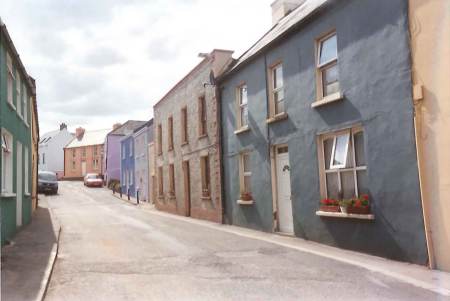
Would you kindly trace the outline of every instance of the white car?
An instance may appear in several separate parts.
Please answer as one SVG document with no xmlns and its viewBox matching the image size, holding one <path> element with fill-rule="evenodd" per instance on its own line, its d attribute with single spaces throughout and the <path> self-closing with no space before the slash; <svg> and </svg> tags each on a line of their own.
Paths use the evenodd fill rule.
<svg viewBox="0 0 450 301">
<path fill-rule="evenodd" d="M 88 174 L 87 173 L 85 177 L 84 178 L 84 185 L 88 187 L 103 187 L 103 181 L 102 177 L 98 174 L 92 173 Z"/>
</svg>

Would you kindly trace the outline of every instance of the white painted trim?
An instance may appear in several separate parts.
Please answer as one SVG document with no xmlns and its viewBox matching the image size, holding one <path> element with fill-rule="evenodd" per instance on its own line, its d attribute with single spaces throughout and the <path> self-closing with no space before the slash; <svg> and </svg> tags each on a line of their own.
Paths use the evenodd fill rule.
<svg viewBox="0 0 450 301">
<path fill-rule="evenodd" d="M 313 102 L 311 105 L 312 108 L 316 108 L 321 106 L 324 105 L 338 101 L 342 100 L 344 99 L 344 95 L 341 91 L 334 93 L 325 97 L 320 100 Z"/>
<path fill-rule="evenodd" d="M 237 204 L 242 205 L 253 205 L 254 203 L 254 201 L 252 200 L 237 200 L 237 202 L 236 200 Z"/>
<path fill-rule="evenodd" d="M 373 214 L 355 214 L 339 212 L 332 212 L 320 211 L 316 211 L 316 215 L 319 216 L 329 217 L 346 218 L 360 219 L 369 220 L 374 220 L 375 218 Z"/>
</svg>

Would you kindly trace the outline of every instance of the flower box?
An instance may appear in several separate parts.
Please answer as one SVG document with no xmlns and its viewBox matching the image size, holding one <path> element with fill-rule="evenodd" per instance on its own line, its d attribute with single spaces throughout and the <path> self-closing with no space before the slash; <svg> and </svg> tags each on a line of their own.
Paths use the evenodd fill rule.
<svg viewBox="0 0 450 301">
<path fill-rule="evenodd" d="M 351 206 L 347 207 L 347 212 L 350 214 L 370 214 L 370 207 L 368 206 L 362 206 L 358 207 L 354 206 Z"/>
<path fill-rule="evenodd" d="M 340 212 L 340 207 L 338 206 L 332 206 L 322 205 L 319 210 L 325 212 Z"/>
</svg>

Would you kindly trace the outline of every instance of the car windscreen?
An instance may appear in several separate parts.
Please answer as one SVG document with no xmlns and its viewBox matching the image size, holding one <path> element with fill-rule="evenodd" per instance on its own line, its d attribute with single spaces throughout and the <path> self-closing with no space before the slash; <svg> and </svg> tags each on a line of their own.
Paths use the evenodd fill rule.
<svg viewBox="0 0 450 301">
<path fill-rule="evenodd" d="M 87 179 L 100 179 L 102 178 L 98 175 L 89 175 L 88 174 Z"/>
<path fill-rule="evenodd" d="M 57 178 L 55 174 L 45 173 L 39 173 L 38 176 L 40 180 L 49 181 L 57 181 Z"/>
</svg>

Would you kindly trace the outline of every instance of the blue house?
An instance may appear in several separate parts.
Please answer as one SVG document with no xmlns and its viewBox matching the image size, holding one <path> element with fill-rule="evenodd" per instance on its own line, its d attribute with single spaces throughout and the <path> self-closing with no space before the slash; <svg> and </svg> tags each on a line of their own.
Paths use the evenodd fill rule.
<svg viewBox="0 0 450 301">
<path fill-rule="evenodd" d="M 264 36 L 239 58 L 227 73 L 218 80 L 221 101 L 223 174 L 225 218 L 227 223 L 269 232 L 279 232 L 330 245 L 424 265 L 428 259 L 423 220 L 413 124 L 414 111 L 412 93 L 408 21 L 408 2 L 387 0 L 297 1 L 297 7 L 292 7 L 292 1 L 279 0 L 272 5 L 274 25 Z"/>
<path fill-rule="evenodd" d="M 133 197 L 137 196 L 136 195 L 135 180 L 135 164 L 134 139 L 132 134 L 125 136 L 121 141 L 121 150 L 120 155 L 121 161 L 120 159 L 121 184 L 122 194 L 128 194 Z"/>
</svg>

